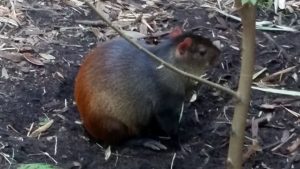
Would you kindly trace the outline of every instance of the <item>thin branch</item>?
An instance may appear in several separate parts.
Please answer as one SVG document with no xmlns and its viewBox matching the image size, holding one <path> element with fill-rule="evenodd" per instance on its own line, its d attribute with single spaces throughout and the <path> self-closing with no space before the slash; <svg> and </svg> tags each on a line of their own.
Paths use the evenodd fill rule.
<svg viewBox="0 0 300 169">
<path fill-rule="evenodd" d="M 279 49 L 279 53 L 280 51 L 283 55 L 285 57 L 289 59 L 290 59 L 290 57 L 284 48 L 279 45 L 271 36 L 271 35 L 265 32 L 263 32 L 263 34 L 268 40 L 274 44 L 277 49 Z"/>
<path fill-rule="evenodd" d="M 86 25 L 93 26 L 106 26 L 105 22 L 104 24 L 102 20 L 75 20 L 75 23 Z"/>
<path fill-rule="evenodd" d="M 89 7 L 93 9 L 104 22 L 110 27 L 118 33 L 125 39 L 134 46 L 148 55 L 155 60 L 159 62 L 166 67 L 171 70 L 184 76 L 188 77 L 192 79 L 208 85 L 227 93 L 230 94 L 239 100 L 239 98 L 238 94 L 234 91 L 230 89 L 220 85 L 201 78 L 199 78 L 199 77 L 181 70 L 166 62 L 162 59 L 156 56 L 152 53 L 140 45 L 136 43 L 125 35 L 124 33 L 110 23 L 110 21 L 105 18 L 91 3 L 86 0 L 85 1 Z"/>
</svg>

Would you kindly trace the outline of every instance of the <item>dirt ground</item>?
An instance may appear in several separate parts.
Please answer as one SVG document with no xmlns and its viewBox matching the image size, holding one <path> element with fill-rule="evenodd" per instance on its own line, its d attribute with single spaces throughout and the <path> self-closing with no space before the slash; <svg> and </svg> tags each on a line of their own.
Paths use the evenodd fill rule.
<svg viewBox="0 0 300 169">
<path fill-rule="evenodd" d="M 126 169 L 161 169 L 173 167 L 173 169 L 197 169 L 224 168 L 227 154 L 230 127 L 233 111 L 233 102 L 230 96 L 221 93 L 206 86 L 200 87 L 196 102 L 187 103 L 179 133 L 186 147 L 190 147 L 190 153 L 184 154 L 179 150 L 170 148 L 166 151 L 158 152 L 142 148 L 122 146 L 112 147 L 110 159 L 105 160 L 105 150 L 97 143 L 89 138 L 80 122 L 79 114 L 74 103 L 73 92 L 74 79 L 84 55 L 97 43 L 115 36 L 111 29 L 102 24 L 94 25 L 79 23 L 78 20 L 97 20 L 97 16 L 86 6 L 57 1 L 43 1 L 25 0 L 14 8 L 19 9 L 17 14 L 20 23 L 18 27 L 8 22 L 0 22 L 0 66 L 1 70 L 0 85 L 0 168 L 9 168 L 11 164 L 42 162 L 60 166 L 66 169 L 107 169 L 111 168 Z M 300 99 L 284 95 L 274 94 L 253 90 L 248 126 L 246 131 L 245 156 L 251 150 L 252 140 L 257 140 L 259 147 L 256 152 L 252 152 L 245 162 L 245 168 L 279 169 L 300 168 L 299 142 L 300 124 L 299 116 L 300 110 Z M 213 81 L 236 90 L 240 66 L 239 44 L 240 40 L 240 23 L 208 9 L 193 1 L 183 1 L 176 3 L 171 3 L 167 1 L 152 4 L 145 1 L 125 1 L 137 8 L 136 13 L 144 13 L 159 12 L 155 19 L 157 31 L 166 31 L 176 25 L 185 25 L 186 29 L 198 26 L 203 26 L 195 32 L 221 43 L 222 57 L 219 65 L 209 71 L 207 77 Z M 300 91 L 299 75 L 300 55 L 300 34 L 283 31 L 257 31 L 257 59 L 255 72 L 266 69 L 255 81 L 254 85 L 269 75 L 288 68 L 287 72 L 269 79 L 259 85 L 270 86 L 274 88 Z M 282 21 L 284 25 L 294 26 L 300 23 L 299 12 L 291 13 L 284 11 Z M 50 120 L 54 120 L 52 126 L 37 137 L 27 137 L 30 133 Z M 258 10 L 258 20 L 272 20 L 277 17 L 271 10 Z M 250 119 L 263 119 L 268 116 L 272 116 L 271 120 L 260 122 L 256 133 Z M 124 27 L 125 31 L 139 27 L 140 21 Z M 6 1 L 0 1 L 0 7 L 11 7 L 10 3 Z M 111 12 L 109 17 L 113 18 L 115 13 Z M 123 5 L 122 11 L 128 9 Z M 118 3 L 112 0 L 112 4 Z M 167 14 L 161 14 L 163 10 Z"/>
</svg>

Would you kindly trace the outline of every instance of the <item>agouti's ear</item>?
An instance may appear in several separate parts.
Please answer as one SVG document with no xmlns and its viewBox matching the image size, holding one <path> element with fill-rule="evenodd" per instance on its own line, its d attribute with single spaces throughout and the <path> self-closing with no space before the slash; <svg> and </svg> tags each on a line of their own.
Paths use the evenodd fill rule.
<svg viewBox="0 0 300 169">
<path fill-rule="evenodd" d="M 173 28 L 169 35 L 170 35 L 171 38 L 176 38 L 178 36 L 182 35 L 183 33 L 182 29 L 178 26 L 174 27 L 176 28 Z"/>
<path fill-rule="evenodd" d="M 176 57 L 184 57 L 184 55 L 187 50 L 192 44 L 192 39 L 189 37 L 186 38 L 181 42 L 177 45 L 177 49 L 179 56 Z"/>
</svg>

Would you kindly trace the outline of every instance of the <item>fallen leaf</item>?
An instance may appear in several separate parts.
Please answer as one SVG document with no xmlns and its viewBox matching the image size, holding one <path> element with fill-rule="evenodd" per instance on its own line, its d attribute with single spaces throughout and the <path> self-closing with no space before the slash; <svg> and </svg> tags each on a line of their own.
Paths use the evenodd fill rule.
<svg viewBox="0 0 300 169">
<path fill-rule="evenodd" d="M 55 120 L 51 120 L 49 121 L 44 125 L 40 127 L 34 131 L 28 136 L 30 137 L 38 137 L 41 133 L 46 131 L 46 130 L 50 128 L 54 121 Z"/>
<path fill-rule="evenodd" d="M 127 36 L 133 39 L 137 39 L 145 37 L 145 34 L 139 33 L 141 32 L 131 31 L 127 31 L 123 30 L 122 32 Z"/>
<path fill-rule="evenodd" d="M 84 1 L 74 0 L 69 0 L 65 1 L 65 3 L 71 6 L 75 7 L 79 7 L 83 6 L 85 2 Z"/>
<path fill-rule="evenodd" d="M 193 92 L 193 94 L 191 98 L 190 97 L 190 101 L 191 103 L 196 101 L 197 99 L 197 93 L 195 92 Z"/>
<path fill-rule="evenodd" d="M 47 60 L 54 60 L 55 58 L 53 55 L 45 53 L 39 53 L 40 56 Z"/>
<path fill-rule="evenodd" d="M 14 20 L 6 17 L 0 17 L 0 22 L 7 23 L 15 26 L 18 27 L 18 23 Z"/>
<path fill-rule="evenodd" d="M 111 154 L 111 148 L 109 145 L 106 150 L 105 148 L 105 159 L 106 161 L 110 158 Z"/>
<path fill-rule="evenodd" d="M 24 58 L 29 62 L 35 65 L 43 66 L 45 64 L 40 60 L 38 59 L 33 57 L 31 53 L 23 53 Z"/>
<path fill-rule="evenodd" d="M 0 5 L 0 16 L 4 16 L 9 14 L 10 12 L 9 8 L 4 6 Z"/>
<path fill-rule="evenodd" d="M 293 115 L 298 118 L 300 117 L 300 113 L 298 113 L 294 111 L 283 106 L 282 105 L 283 108 Z"/>
<path fill-rule="evenodd" d="M 280 106 L 276 105 L 277 104 L 266 104 L 268 103 L 260 105 L 260 108 L 267 109 L 274 109 Z"/>
<path fill-rule="evenodd" d="M 292 145 L 290 145 L 287 149 L 290 153 L 294 152 L 296 150 L 300 147 L 300 138 L 298 138 L 294 141 L 293 141 Z"/>
<path fill-rule="evenodd" d="M 5 67 L 2 68 L 2 73 L 1 77 L 5 79 L 8 79 L 9 77 L 8 73 Z"/>
<path fill-rule="evenodd" d="M 22 61 L 24 56 L 20 53 L 12 52 L 0 51 L 0 58 L 4 58 L 12 61 L 16 63 L 20 62 L 21 61 Z"/>
<path fill-rule="evenodd" d="M 285 9 L 286 4 L 286 0 L 278 0 L 278 5 L 279 9 Z"/>
</svg>

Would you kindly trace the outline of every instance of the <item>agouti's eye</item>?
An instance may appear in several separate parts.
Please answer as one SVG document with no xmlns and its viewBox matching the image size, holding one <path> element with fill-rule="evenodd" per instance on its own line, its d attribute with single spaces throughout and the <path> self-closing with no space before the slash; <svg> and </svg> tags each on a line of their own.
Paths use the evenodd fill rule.
<svg viewBox="0 0 300 169">
<path fill-rule="evenodd" d="M 200 47 L 199 45 L 199 51 L 200 55 L 204 56 L 207 52 L 207 48 L 205 46 L 201 45 Z"/>
<path fill-rule="evenodd" d="M 203 56 L 208 52 L 206 51 L 200 51 L 200 54 Z"/>
</svg>

